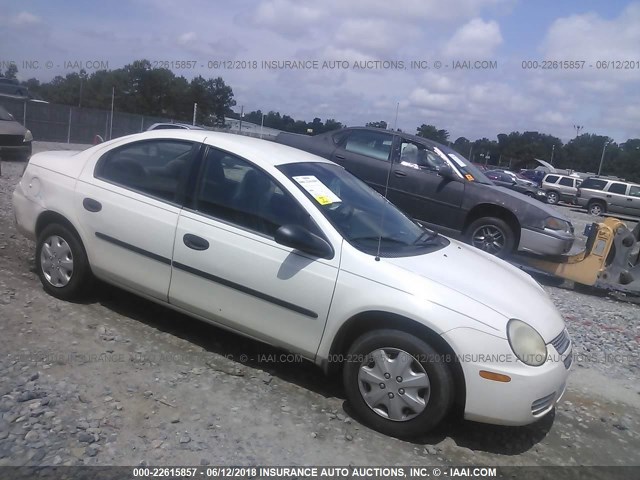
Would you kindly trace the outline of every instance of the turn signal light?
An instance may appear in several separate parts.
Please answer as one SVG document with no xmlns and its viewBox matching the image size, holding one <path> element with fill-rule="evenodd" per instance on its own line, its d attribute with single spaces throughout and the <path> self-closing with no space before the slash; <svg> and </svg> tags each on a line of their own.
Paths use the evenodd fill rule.
<svg viewBox="0 0 640 480">
<path fill-rule="evenodd" d="M 509 376 L 492 372 L 491 372 L 484 370 L 479 371 L 479 375 L 483 378 L 490 380 L 507 383 L 511 381 L 511 379 Z"/>
</svg>

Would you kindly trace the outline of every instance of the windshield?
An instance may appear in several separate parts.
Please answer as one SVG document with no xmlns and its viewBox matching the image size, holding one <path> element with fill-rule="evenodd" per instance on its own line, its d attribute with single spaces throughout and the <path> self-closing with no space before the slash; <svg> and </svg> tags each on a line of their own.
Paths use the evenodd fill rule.
<svg viewBox="0 0 640 480">
<path fill-rule="evenodd" d="M 8 121 L 12 121 L 14 120 L 10 113 L 5 109 L 3 108 L 5 107 L 0 106 L 0 120 Z"/>
<path fill-rule="evenodd" d="M 468 181 L 473 181 L 484 184 L 491 185 L 494 183 L 479 169 L 458 152 L 448 147 L 442 146 L 440 147 L 435 147 L 436 152 L 441 151 L 456 168 L 458 170 L 462 173 L 463 177 Z"/>
<path fill-rule="evenodd" d="M 406 256 L 426 253 L 447 245 L 448 241 L 434 232 L 420 226 L 405 215 L 381 195 L 338 165 L 323 163 L 295 163 L 283 165 L 278 167 L 298 188 L 310 198 L 325 216 L 348 242 L 363 252 L 376 255 L 380 244 L 380 256 Z"/>
</svg>

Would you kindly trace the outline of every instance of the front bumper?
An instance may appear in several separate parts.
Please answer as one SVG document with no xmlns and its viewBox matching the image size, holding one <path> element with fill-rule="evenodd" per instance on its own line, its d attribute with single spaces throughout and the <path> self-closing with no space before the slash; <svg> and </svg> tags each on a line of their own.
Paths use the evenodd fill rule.
<svg viewBox="0 0 640 480">
<path fill-rule="evenodd" d="M 549 360 L 541 367 L 529 367 L 518 360 L 502 362 L 494 360 L 506 356 L 511 359 L 515 357 L 506 340 L 471 329 L 464 328 L 453 330 L 443 334 L 443 338 L 457 351 L 465 351 L 465 356 L 460 363 L 465 377 L 466 397 L 464 412 L 465 419 L 492 424 L 518 426 L 530 424 L 545 416 L 561 399 L 565 391 L 571 363 L 571 345 L 570 340 L 562 356 L 550 342 L 548 348 Z M 481 370 L 509 376 L 510 382 L 501 382 L 480 377 Z"/>
<path fill-rule="evenodd" d="M 542 255 L 562 255 L 568 253 L 573 245 L 575 238 L 573 233 L 548 230 L 535 230 L 526 228 L 522 228 L 518 250 L 523 250 Z"/>
<path fill-rule="evenodd" d="M 4 160 L 10 159 L 14 159 L 27 160 L 31 156 L 32 152 L 32 142 L 26 142 L 19 146 L 4 146 L 0 145 L 0 158 Z"/>
</svg>

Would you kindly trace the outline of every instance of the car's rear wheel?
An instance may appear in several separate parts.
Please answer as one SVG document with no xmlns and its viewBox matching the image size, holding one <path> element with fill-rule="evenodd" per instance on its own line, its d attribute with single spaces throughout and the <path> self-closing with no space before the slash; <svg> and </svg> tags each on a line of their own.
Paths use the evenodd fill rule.
<svg viewBox="0 0 640 480">
<path fill-rule="evenodd" d="M 453 377 L 444 357 L 424 341 L 403 331 L 382 329 L 364 334 L 353 343 L 347 356 L 343 372 L 344 387 L 349 403 L 364 423 L 385 434 L 398 437 L 411 437 L 426 433 L 440 423 L 451 407 L 454 396 Z"/>
<path fill-rule="evenodd" d="M 505 256 L 512 252 L 515 246 L 515 235 L 512 229 L 504 220 L 493 217 L 484 217 L 476 220 L 470 224 L 466 231 L 466 239 L 468 243 L 488 253 L 501 257 Z"/>
<path fill-rule="evenodd" d="M 66 226 L 59 224 L 49 224 L 39 235 L 36 248 L 36 265 L 38 274 L 45 291 L 55 297 L 65 300 L 79 299 L 89 286 L 91 278 L 91 273 L 86 254 L 79 238 Z"/>
<path fill-rule="evenodd" d="M 549 191 L 548 193 L 547 191 L 547 203 L 554 205 L 558 203 L 559 201 L 559 196 L 557 192 L 553 191 Z"/>
<path fill-rule="evenodd" d="M 601 202 L 593 202 L 589 204 L 588 210 L 591 215 L 599 216 L 603 214 L 606 210 L 606 206 Z"/>
</svg>

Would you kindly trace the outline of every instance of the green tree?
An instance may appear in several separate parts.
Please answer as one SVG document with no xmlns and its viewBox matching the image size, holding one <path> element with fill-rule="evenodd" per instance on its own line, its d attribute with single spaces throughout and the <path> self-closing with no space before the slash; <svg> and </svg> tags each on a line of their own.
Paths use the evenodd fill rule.
<svg viewBox="0 0 640 480">
<path fill-rule="evenodd" d="M 15 63 L 11 63 L 6 69 L 4 74 L 4 78 L 5 77 L 9 79 L 16 79 L 16 78 L 18 71 L 17 65 Z"/>
<path fill-rule="evenodd" d="M 377 121 L 375 122 L 370 122 L 366 123 L 365 127 L 371 127 L 376 128 L 387 129 L 388 125 L 386 121 Z"/>
<path fill-rule="evenodd" d="M 458 137 L 452 145 L 452 148 L 465 157 L 469 157 L 472 152 L 471 147 L 472 143 L 467 138 L 463 137 Z"/>
<path fill-rule="evenodd" d="M 417 128 L 417 135 L 441 143 L 446 144 L 448 143 L 449 133 L 447 130 L 441 129 L 437 129 L 436 126 L 423 124 Z"/>
</svg>

